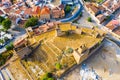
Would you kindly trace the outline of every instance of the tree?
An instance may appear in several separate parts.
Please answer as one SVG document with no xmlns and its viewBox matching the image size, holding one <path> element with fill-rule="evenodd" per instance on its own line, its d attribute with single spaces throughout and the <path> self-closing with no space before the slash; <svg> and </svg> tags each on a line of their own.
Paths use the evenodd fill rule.
<svg viewBox="0 0 120 80">
<path fill-rule="evenodd" d="M 12 22 L 8 19 L 5 19 L 2 23 L 3 28 L 6 30 L 8 30 L 11 26 Z"/>
<path fill-rule="evenodd" d="M 12 50 L 14 48 L 13 43 L 11 43 L 8 45 L 4 47 L 8 50 Z"/>
<path fill-rule="evenodd" d="M 82 16 L 82 12 L 80 12 L 79 16 L 81 17 Z"/>
<path fill-rule="evenodd" d="M 54 78 L 48 78 L 48 80 L 54 80 Z"/>
<path fill-rule="evenodd" d="M 66 13 L 69 13 L 71 11 L 71 7 L 68 5 L 66 5 L 65 10 Z"/>
<path fill-rule="evenodd" d="M 63 66 L 59 63 L 57 63 L 55 64 L 56 68 L 57 69 L 61 69 L 62 67 Z"/>
<path fill-rule="evenodd" d="M 6 42 L 10 39 L 8 37 L 4 37 L 4 41 Z"/>
<path fill-rule="evenodd" d="M 87 20 L 88 22 L 92 22 L 92 21 L 91 17 L 88 17 Z"/>
<path fill-rule="evenodd" d="M 68 48 L 66 51 L 66 53 L 73 53 L 73 49 L 72 48 Z"/>
<path fill-rule="evenodd" d="M 0 17 L 0 25 L 5 19 L 5 18 L 1 16 Z"/>
<path fill-rule="evenodd" d="M 3 45 L 4 41 L 5 40 L 0 39 L 0 43 L 2 43 Z"/>
<path fill-rule="evenodd" d="M 42 78 L 42 80 L 54 80 L 53 75 L 52 73 L 46 73 Z"/>
<path fill-rule="evenodd" d="M 29 19 L 28 19 L 24 25 L 25 28 L 32 26 L 34 26 L 38 24 L 38 19 L 34 17 L 33 17 Z"/>
</svg>

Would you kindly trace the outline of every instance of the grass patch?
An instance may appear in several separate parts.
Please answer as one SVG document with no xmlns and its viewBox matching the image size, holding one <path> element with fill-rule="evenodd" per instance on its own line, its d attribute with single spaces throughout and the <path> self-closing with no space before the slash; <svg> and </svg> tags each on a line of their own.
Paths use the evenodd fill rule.
<svg viewBox="0 0 120 80">
<path fill-rule="evenodd" d="M 0 55 L 0 66 L 4 65 L 13 55 L 13 53 L 10 49 L 10 51 L 7 51 L 1 54 Z"/>
</svg>

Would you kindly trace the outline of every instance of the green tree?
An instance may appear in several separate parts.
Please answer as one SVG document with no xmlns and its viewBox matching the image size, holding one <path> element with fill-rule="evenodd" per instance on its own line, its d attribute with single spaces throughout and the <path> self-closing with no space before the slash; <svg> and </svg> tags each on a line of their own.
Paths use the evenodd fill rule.
<svg viewBox="0 0 120 80">
<path fill-rule="evenodd" d="M 92 21 L 91 17 L 88 17 L 87 20 L 88 22 L 92 22 Z"/>
<path fill-rule="evenodd" d="M 37 25 L 38 23 L 38 18 L 33 17 L 29 19 L 28 19 L 24 25 L 25 28 L 29 27 L 32 26 L 30 27 Z"/>
<path fill-rule="evenodd" d="M 48 78 L 48 80 L 54 80 L 54 78 Z"/>
<path fill-rule="evenodd" d="M 8 37 L 4 37 L 4 40 L 5 42 L 9 40 L 9 38 Z"/>
<path fill-rule="evenodd" d="M 11 44 L 5 46 L 6 49 L 8 50 L 12 50 L 14 48 L 13 43 L 9 43 Z"/>
<path fill-rule="evenodd" d="M 66 51 L 66 53 L 73 53 L 73 49 L 72 48 L 68 48 Z"/>
<path fill-rule="evenodd" d="M 42 80 L 54 80 L 53 75 L 53 74 L 48 72 L 48 73 L 45 74 L 42 78 Z"/>
<path fill-rule="evenodd" d="M 60 63 L 56 63 L 55 65 L 56 69 L 61 69 L 62 67 L 62 65 Z"/>
<path fill-rule="evenodd" d="M 1 16 L 0 17 L 0 25 L 5 19 L 5 18 Z"/>
<path fill-rule="evenodd" d="M 11 27 L 12 21 L 11 23 L 10 19 L 5 19 L 2 23 L 4 29 L 7 30 Z"/>
<path fill-rule="evenodd" d="M 66 4 L 65 11 L 67 13 L 69 13 L 71 10 L 71 6 L 67 5 Z"/>
<path fill-rule="evenodd" d="M 2 43 L 3 45 L 4 41 L 5 40 L 0 39 L 0 43 Z"/>
</svg>

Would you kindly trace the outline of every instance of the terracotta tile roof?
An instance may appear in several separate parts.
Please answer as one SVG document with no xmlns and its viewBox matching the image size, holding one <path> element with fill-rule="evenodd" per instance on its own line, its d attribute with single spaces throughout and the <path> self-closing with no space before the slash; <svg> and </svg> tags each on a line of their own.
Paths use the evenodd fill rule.
<svg viewBox="0 0 120 80">
<path fill-rule="evenodd" d="M 48 28 L 52 28 L 56 25 L 52 22 L 46 24 L 50 27 Z"/>
<path fill-rule="evenodd" d="M 47 14 L 50 14 L 50 9 L 48 7 L 44 6 L 41 10 L 41 14 L 40 12 L 41 15 Z"/>
<path fill-rule="evenodd" d="M 21 10 L 19 10 L 15 11 L 16 14 L 20 14 L 21 12 Z"/>
<path fill-rule="evenodd" d="M 100 21 L 100 23 L 107 17 L 102 14 L 100 14 L 95 17 Z"/>
<path fill-rule="evenodd" d="M 38 6 L 34 6 L 30 13 L 31 14 L 40 14 L 40 7 Z"/>
<path fill-rule="evenodd" d="M 113 20 L 109 22 L 106 26 L 108 28 L 112 30 L 112 31 L 119 26 L 120 22 L 117 20 Z"/>
<path fill-rule="evenodd" d="M 33 11 L 39 13 L 40 11 L 40 7 L 39 6 L 35 6 L 34 8 L 33 6 Z"/>
<path fill-rule="evenodd" d="M 45 23 L 45 25 L 39 26 L 39 29 L 44 32 L 45 32 L 49 29 L 49 25 L 48 27 Z"/>
<path fill-rule="evenodd" d="M 116 24 L 116 26 L 120 24 L 120 22 L 117 20 L 112 20 L 105 26 L 115 26 Z"/>
<path fill-rule="evenodd" d="M 114 31 L 113 32 L 119 35 L 120 35 L 120 28 L 119 28 Z M 119 27 L 120 27 L 120 26 L 119 25 Z"/>
<path fill-rule="evenodd" d="M 4 4 L 0 4 L 0 7 L 4 6 L 2 5 Z"/>
<path fill-rule="evenodd" d="M 53 8 L 51 12 L 52 12 L 52 16 L 53 18 L 57 18 L 64 17 L 65 13 L 63 9 L 59 9 L 58 7 L 54 8 Z"/>
<path fill-rule="evenodd" d="M 26 10 L 28 8 L 24 6 L 22 6 L 17 7 L 21 10 Z"/>
<path fill-rule="evenodd" d="M 118 9 L 119 7 L 120 9 L 120 0 L 116 0 L 116 3 L 115 0 L 106 0 L 102 5 L 108 9 L 112 11 L 114 11 Z"/>
<path fill-rule="evenodd" d="M 62 4 L 58 6 L 60 7 L 58 8 L 64 9 L 66 7 Z"/>
<path fill-rule="evenodd" d="M 110 0 L 106 0 L 102 5 L 104 5 L 104 6 L 109 8 L 110 6 L 110 2 L 111 4 Z"/>
<path fill-rule="evenodd" d="M 108 28 L 113 31 L 116 27 L 117 26 L 105 26 Z"/>
<path fill-rule="evenodd" d="M 0 15 L 4 14 L 0 9 Z"/>
<path fill-rule="evenodd" d="M 27 8 L 24 12 L 24 14 L 28 14 L 31 15 L 32 13 L 32 8 Z"/>
<path fill-rule="evenodd" d="M 7 13 L 9 13 L 11 9 L 12 8 L 5 8 L 7 9 L 2 9 Z"/>
<path fill-rule="evenodd" d="M 99 10 L 99 8 L 92 3 L 86 3 L 86 7 L 92 11 L 92 13 L 93 11 L 95 15 Z"/>
</svg>

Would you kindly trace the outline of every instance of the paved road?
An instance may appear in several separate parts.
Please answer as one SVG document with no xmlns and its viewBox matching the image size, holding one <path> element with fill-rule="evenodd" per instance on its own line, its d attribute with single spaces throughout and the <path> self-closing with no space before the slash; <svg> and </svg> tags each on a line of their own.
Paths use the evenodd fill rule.
<svg viewBox="0 0 120 80">
<path fill-rule="evenodd" d="M 17 38 L 26 33 L 25 30 L 21 29 L 19 29 L 20 31 L 19 32 L 17 31 L 9 30 L 10 33 L 14 35 L 14 39 L 13 40 L 8 43 L 9 44 L 11 42 L 12 42 Z M 5 45 L 4 47 L 0 49 L 0 53 L 4 52 L 5 51 L 6 51 Z"/>
<path fill-rule="evenodd" d="M 80 3 L 77 4 L 78 8 L 78 10 L 74 15 L 70 17 L 65 19 L 62 19 L 59 21 L 64 22 L 68 22 L 72 21 L 78 17 L 83 8 L 83 6 L 79 0 L 77 1 Z"/>
</svg>

